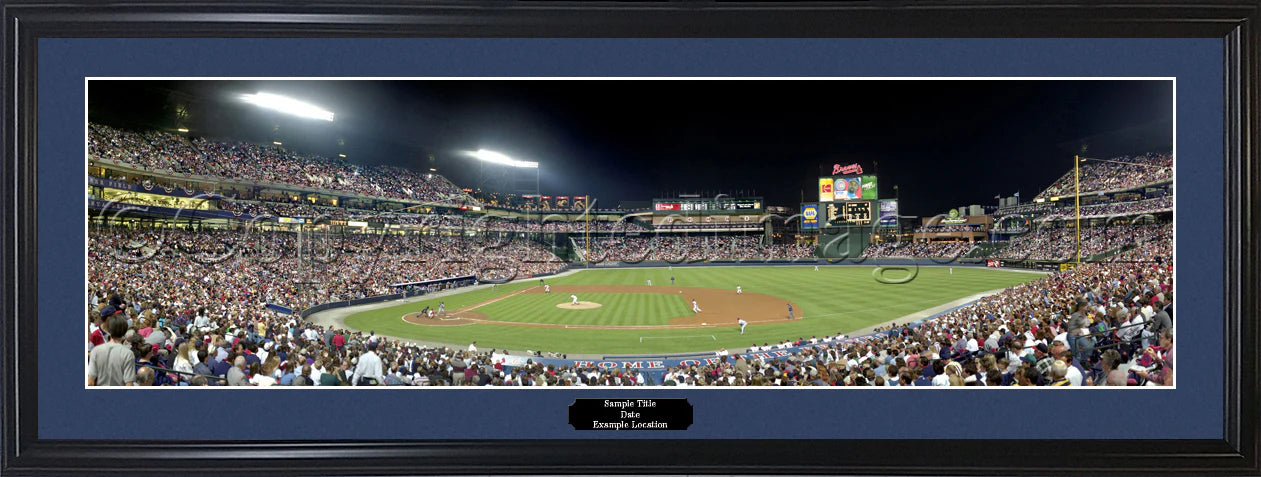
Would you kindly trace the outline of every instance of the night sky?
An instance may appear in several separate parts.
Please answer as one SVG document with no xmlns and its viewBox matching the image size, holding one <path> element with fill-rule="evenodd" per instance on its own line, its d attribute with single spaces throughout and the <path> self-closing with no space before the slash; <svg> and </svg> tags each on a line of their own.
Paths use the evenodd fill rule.
<svg viewBox="0 0 1261 477">
<path fill-rule="evenodd" d="M 767 204 L 790 206 L 817 199 L 816 184 L 821 163 L 878 163 L 881 198 L 894 196 L 893 185 L 899 185 L 902 215 L 931 215 L 966 204 L 995 205 L 994 195 L 1009 196 L 1018 191 L 1026 201 L 1072 167 L 1072 156 L 1086 146 L 1086 156 L 1103 157 L 1172 149 L 1172 83 L 1168 81 L 1061 81 L 633 80 L 577 81 L 450 81 L 93 81 L 89 88 L 89 116 L 92 121 L 130 129 L 175 128 L 178 108 L 187 112 L 181 123 L 197 136 L 265 143 L 278 139 L 294 150 L 334 157 L 340 152 L 361 165 L 389 164 L 421 169 L 434 167 L 461 186 L 476 186 L 477 165 L 462 152 L 483 148 L 539 163 L 543 195 L 593 195 L 605 206 L 681 193 L 753 193 L 765 197 Z M 236 95 L 261 91 L 289 96 L 332 110 L 338 117 L 331 123 L 282 115 L 239 102 Z"/>
</svg>

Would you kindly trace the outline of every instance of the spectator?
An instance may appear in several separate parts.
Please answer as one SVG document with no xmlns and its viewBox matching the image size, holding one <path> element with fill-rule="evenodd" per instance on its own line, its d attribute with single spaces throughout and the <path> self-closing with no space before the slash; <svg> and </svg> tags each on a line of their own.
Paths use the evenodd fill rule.
<svg viewBox="0 0 1261 477">
<path fill-rule="evenodd" d="M 88 372 L 88 386 L 131 386 L 136 384 L 136 370 L 132 348 L 121 343 L 122 337 L 127 333 L 127 323 L 125 318 L 119 315 L 113 315 L 105 323 L 110 336 L 107 343 L 94 347 L 89 355 Z"/>
</svg>

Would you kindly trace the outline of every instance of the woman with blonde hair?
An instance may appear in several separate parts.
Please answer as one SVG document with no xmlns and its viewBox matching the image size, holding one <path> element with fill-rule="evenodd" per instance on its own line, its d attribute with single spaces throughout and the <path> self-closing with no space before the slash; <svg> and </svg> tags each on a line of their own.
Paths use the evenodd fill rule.
<svg viewBox="0 0 1261 477">
<path fill-rule="evenodd" d="M 945 373 L 947 376 L 949 386 L 964 386 L 965 384 L 963 376 L 963 367 L 958 361 L 950 361 L 945 368 Z"/>
<path fill-rule="evenodd" d="M 250 379 L 250 383 L 260 387 L 265 386 L 271 386 L 277 384 L 277 379 L 274 375 L 280 361 L 278 356 L 272 356 L 262 365 L 259 371 Z"/>
<path fill-rule="evenodd" d="M 183 373 L 194 373 L 190 355 L 194 345 L 190 342 L 186 341 L 179 345 L 175 359 L 172 368 L 175 371 Z M 179 380 L 188 380 L 193 377 L 190 375 L 177 374 Z"/>
</svg>

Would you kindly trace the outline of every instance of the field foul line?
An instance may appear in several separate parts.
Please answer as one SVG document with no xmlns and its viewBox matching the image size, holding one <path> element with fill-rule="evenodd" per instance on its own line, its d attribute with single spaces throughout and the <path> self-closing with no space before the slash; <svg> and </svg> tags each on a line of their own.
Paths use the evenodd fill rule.
<svg viewBox="0 0 1261 477">
<path fill-rule="evenodd" d="M 455 312 L 471 311 L 476 309 L 511 297 L 539 287 L 536 284 L 535 286 L 529 287 L 485 302 L 474 305 L 468 308 L 457 310 Z"/>
</svg>

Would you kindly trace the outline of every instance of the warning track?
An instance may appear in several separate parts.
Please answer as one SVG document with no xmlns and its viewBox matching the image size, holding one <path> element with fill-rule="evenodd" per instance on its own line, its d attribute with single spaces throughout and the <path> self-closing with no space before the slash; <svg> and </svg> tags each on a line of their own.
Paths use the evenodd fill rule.
<svg viewBox="0 0 1261 477">
<path fill-rule="evenodd" d="M 403 315 L 402 320 L 409 323 L 424 326 L 464 326 L 476 324 L 552 328 L 622 330 L 707 328 L 723 326 L 737 326 L 736 317 L 743 317 L 751 323 L 788 322 L 787 307 L 790 302 L 798 319 L 803 316 L 804 311 L 799 304 L 778 297 L 745 291 L 742 295 L 734 291 L 709 288 L 658 286 L 563 285 L 550 287 L 552 294 L 610 293 L 657 293 L 683 296 L 688 306 L 694 298 L 703 311 L 699 314 L 671 318 L 668 325 L 579 325 L 560 323 L 531 323 L 495 320 L 475 310 L 486 305 L 521 294 L 544 294 L 543 287 L 533 287 L 452 311 L 443 316 L 432 318 L 421 316 L 419 312 Z"/>
</svg>

